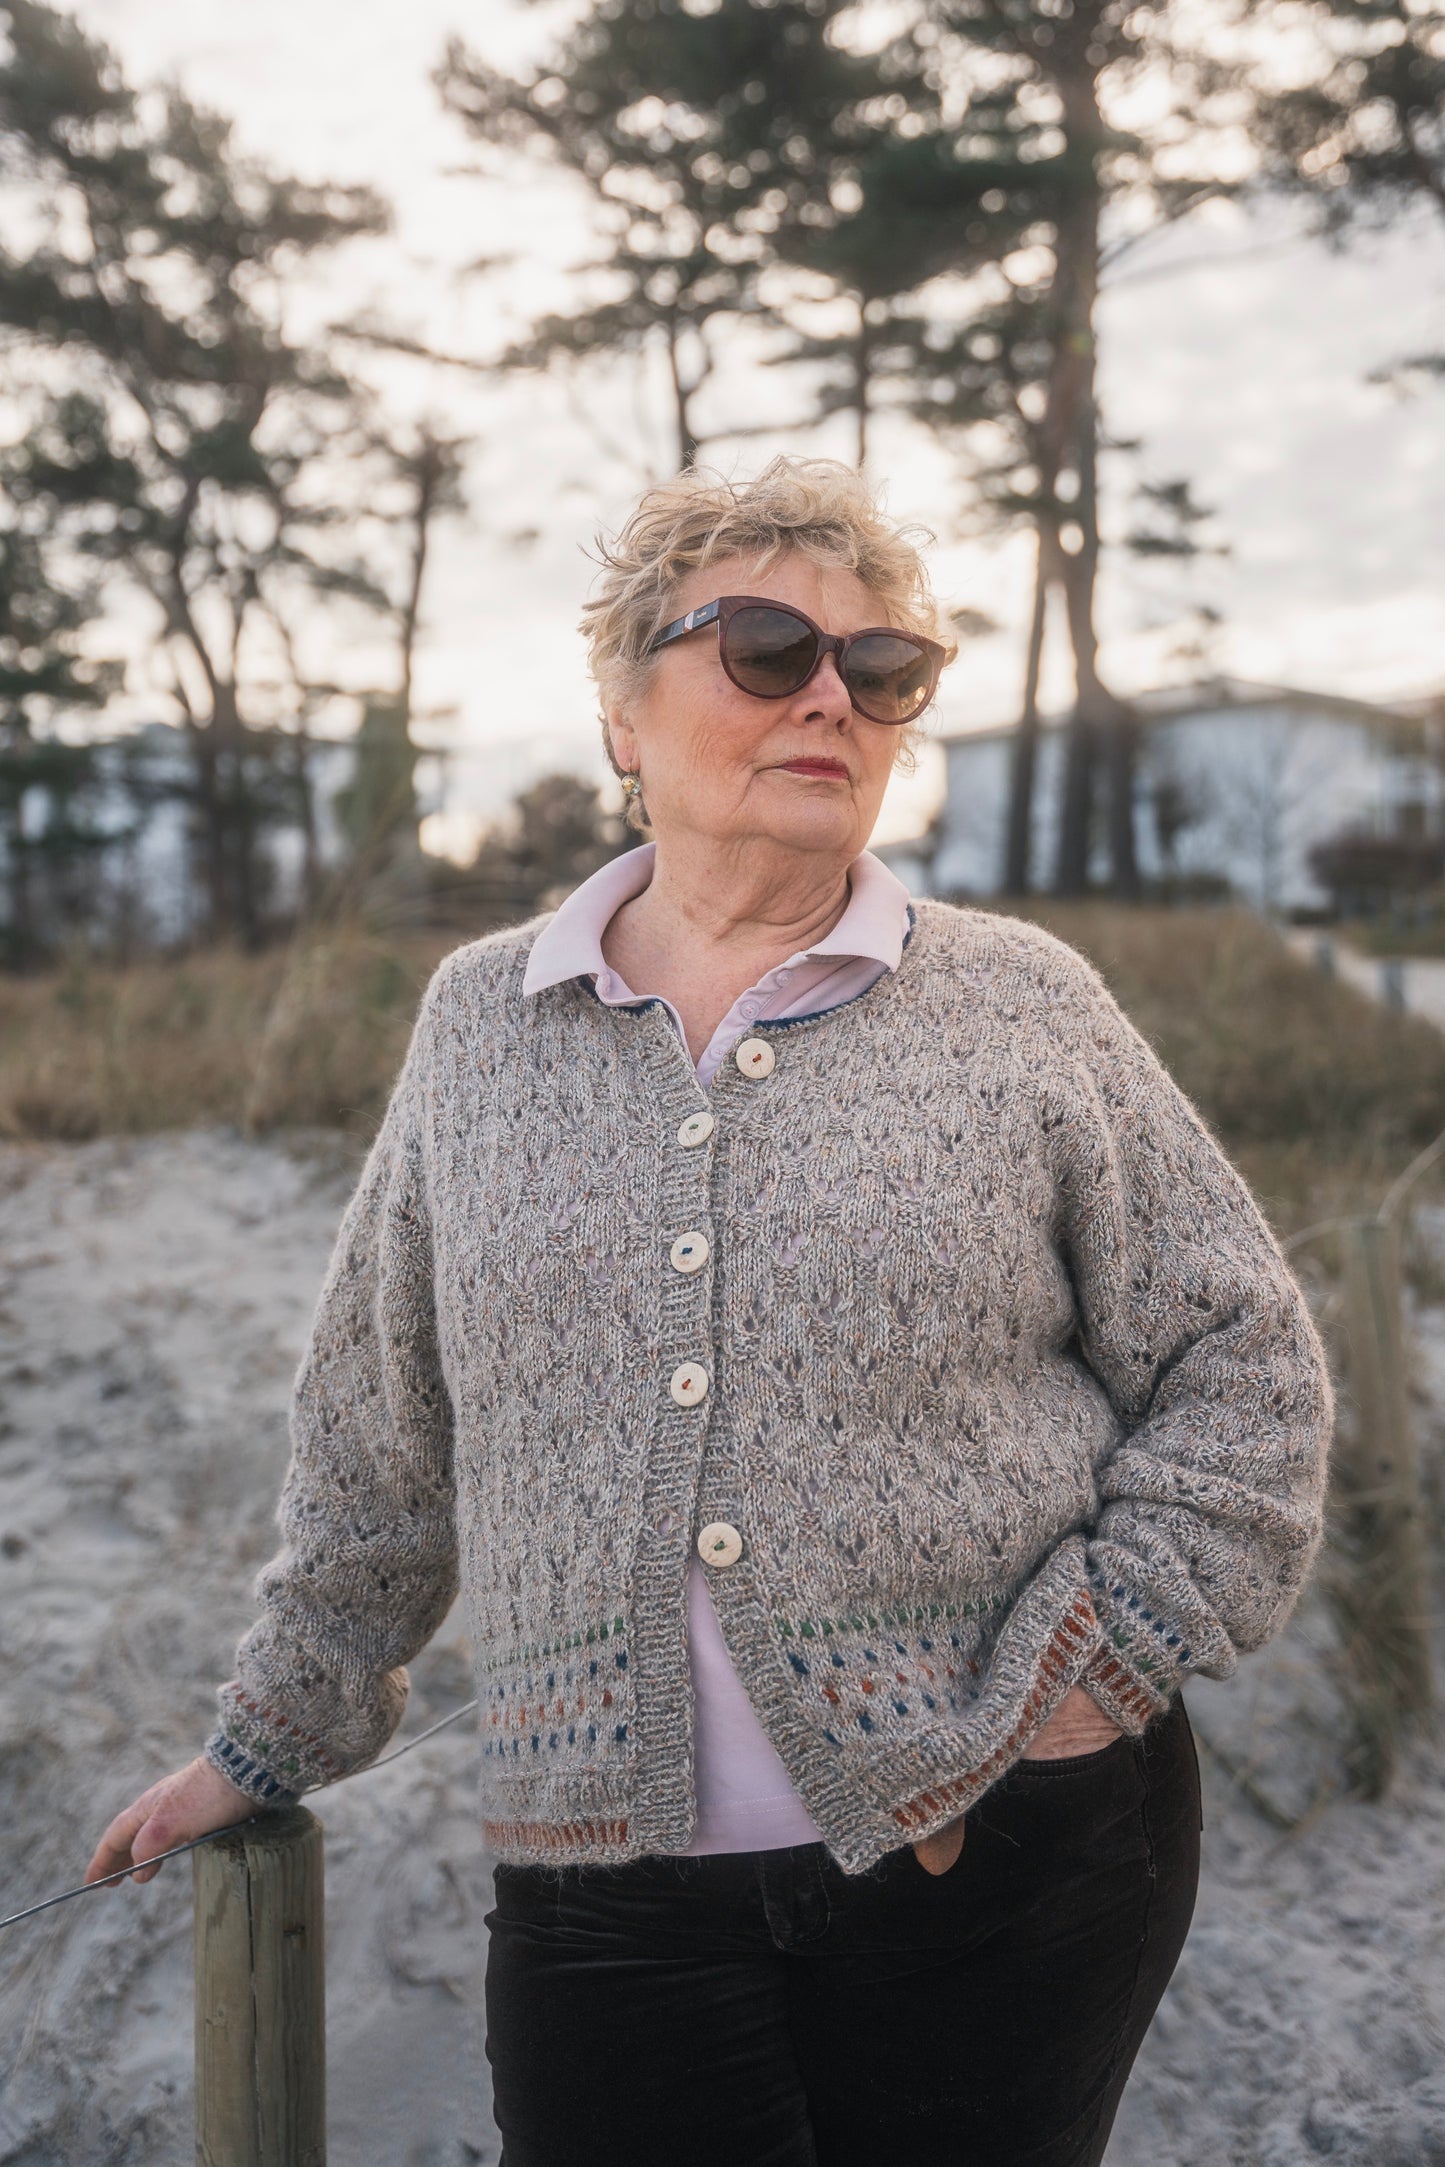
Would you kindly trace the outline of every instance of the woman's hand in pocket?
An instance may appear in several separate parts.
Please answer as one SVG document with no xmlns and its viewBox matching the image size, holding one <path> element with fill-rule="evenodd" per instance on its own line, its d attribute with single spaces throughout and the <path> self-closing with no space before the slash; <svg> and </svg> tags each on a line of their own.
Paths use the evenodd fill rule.
<svg viewBox="0 0 1445 2167">
<path fill-rule="evenodd" d="M 1070 1758 L 1104 1749 L 1123 1734 L 1083 1687 L 1074 1686 L 1020 1757 L 1038 1760 Z M 965 1839 L 965 1821 L 962 1817 L 911 1846 L 921 1866 L 934 1877 L 946 1874 L 956 1862 Z"/>
<path fill-rule="evenodd" d="M 1102 1710 L 1085 1689 L 1075 1685 L 1023 1752 L 1023 1759 L 1058 1759 L 1084 1755 L 1110 1745 L 1123 1733 Z"/>
</svg>

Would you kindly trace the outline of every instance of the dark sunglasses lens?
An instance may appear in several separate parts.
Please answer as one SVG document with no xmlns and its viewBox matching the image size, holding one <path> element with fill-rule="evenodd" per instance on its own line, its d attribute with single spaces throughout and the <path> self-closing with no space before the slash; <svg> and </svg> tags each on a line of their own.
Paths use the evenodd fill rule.
<svg viewBox="0 0 1445 2167">
<path fill-rule="evenodd" d="M 888 723 L 905 723 L 920 713 L 926 705 L 932 691 L 932 666 L 927 652 L 906 636 L 880 632 L 858 639 L 849 647 L 844 675 L 849 693 L 859 710 L 871 719 Z"/>
<path fill-rule="evenodd" d="M 811 630 L 795 616 L 781 610 L 752 606 L 737 610 L 727 624 L 723 645 L 723 656 L 731 677 L 742 689 L 759 697 L 777 697 L 796 690 L 807 681 L 818 659 L 817 641 Z"/>
</svg>

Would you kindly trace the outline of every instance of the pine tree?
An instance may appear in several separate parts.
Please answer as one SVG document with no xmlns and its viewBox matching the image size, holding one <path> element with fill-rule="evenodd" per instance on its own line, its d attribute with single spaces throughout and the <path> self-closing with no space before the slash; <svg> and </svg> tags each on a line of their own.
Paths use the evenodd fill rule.
<svg viewBox="0 0 1445 2167">
<path fill-rule="evenodd" d="M 975 302 L 951 337 L 926 332 L 919 350 L 914 410 L 924 419 L 979 440 L 978 486 L 1001 519 L 1027 518 L 1036 533 L 1035 583 L 1005 847 L 1004 886 L 1020 893 L 1034 882 L 1029 856 L 1038 731 L 1038 684 L 1050 595 L 1062 602 L 1076 680 L 1052 883 L 1059 892 L 1078 893 L 1088 882 L 1096 812 L 1103 813 L 1112 888 L 1125 897 L 1139 892 L 1134 823 L 1136 724 L 1132 709 L 1107 684 L 1099 664 L 1095 601 L 1102 547 L 1100 456 L 1114 447 L 1101 418 L 1097 382 L 1098 300 L 1109 251 L 1231 189 L 1215 156 L 1206 78 L 1197 55 L 1177 41 L 1179 7 L 1160 0 L 926 0 L 924 25 L 939 108 L 952 113 L 954 154 L 964 168 L 976 164 L 1005 231 L 1024 241 L 974 281 Z M 1147 130 L 1120 126 L 1111 115 L 1146 71 L 1163 97 Z"/>
<path fill-rule="evenodd" d="M 853 52 L 838 32 L 853 10 L 848 0 L 788 0 L 693 10 L 677 0 L 600 0 L 530 77 L 509 78 L 454 42 L 438 77 L 446 104 L 480 141 L 512 148 L 543 148 L 594 193 L 610 248 L 591 270 L 616 284 L 615 297 L 544 318 L 500 359 L 503 367 L 527 367 L 655 347 L 664 355 L 672 388 L 678 464 L 691 462 L 701 442 L 697 400 L 716 368 L 712 331 L 723 317 L 786 329 L 787 304 L 774 273 L 787 266 L 852 299 L 858 327 L 838 341 L 794 328 L 774 358 L 823 364 L 817 415 L 848 407 L 856 415 L 861 458 L 866 439 L 872 357 L 890 299 L 916 284 L 927 255 L 922 192 L 913 182 L 915 219 L 901 216 L 911 153 L 896 135 L 895 118 L 909 91 L 899 55 Z M 893 162 L 895 186 L 881 219 L 876 194 L 859 217 L 841 218 L 837 206 L 860 197 L 857 168 L 875 149 Z"/>
<path fill-rule="evenodd" d="M 1056 884 L 1082 886 L 1098 772 L 1108 773 L 1113 876 L 1120 893 L 1134 892 L 1132 715 L 1099 676 L 1093 606 L 1099 551 L 1094 325 L 1105 202 L 1125 193 L 1160 217 L 1175 216 L 1213 182 L 1163 177 L 1139 141 L 1109 128 L 1098 107 L 1099 74 L 1146 63 L 1140 19 L 1169 12 L 1102 0 L 928 1 L 919 19 L 873 50 L 852 45 L 857 12 L 835 0 L 782 0 L 694 12 L 678 0 L 600 0 L 532 78 L 512 81 L 453 47 L 441 80 L 450 103 L 484 139 L 513 145 L 543 140 L 619 212 L 617 267 L 629 277 L 626 303 L 546 320 L 510 358 L 537 362 L 556 352 L 613 352 L 655 327 L 670 342 L 676 294 L 706 291 L 710 316 L 750 311 L 781 333 L 772 359 L 811 367 L 811 421 L 850 411 L 861 465 L 878 402 L 903 403 L 935 428 L 1010 439 L 980 477 L 986 500 L 1000 517 L 1028 517 L 1038 529 L 1038 578 L 1015 781 L 1008 884 L 1023 887 L 1046 594 L 1054 587 L 1064 599 L 1078 689 Z M 673 230 L 686 243 L 688 278 L 640 295 L 635 263 L 653 252 L 650 231 Z M 807 321 L 810 290 L 846 303 L 850 322 L 821 331 Z M 679 399 L 679 453 L 691 456 L 698 433 L 690 398 Z"/>
<path fill-rule="evenodd" d="M 1422 206 L 1445 218 L 1445 10 L 1421 0 L 1289 0 L 1266 0 L 1239 10 L 1241 27 L 1289 30 L 1288 75 L 1276 60 L 1267 94 L 1257 99 L 1251 134 L 1260 151 L 1263 178 L 1302 196 L 1316 208 L 1322 232 L 1340 246 L 1362 242 Z M 1374 377 L 1401 385 L 1445 380 L 1445 352 L 1436 350 L 1385 359 Z M 1220 74 L 1238 79 L 1239 63 Z"/>
<path fill-rule="evenodd" d="M 0 920 L 0 962 L 11 971 L 26 971 L 44 960 L 66 914 L 86 893 L 88 872 L 116 835 L 100 814 L 103 784 L 93 746 L 67 738 L 57 726 L 102 704 L 116 682 L 116 667 L 84 655 L 80 637 L 94 607 L 91 596 L 60 591 L 51 584 L 38 540 L 13 523 L 0 530 L 0 877 L 3 881 L 4 913 Z"/>
<path fill-rule="evenodd" d="M 112 55 L 67 16 L 30 0 L 0 6 L 10 48 L 0 61 L 0 152 L 18 230 L 30 229 L 24 253 L 0 250 L 0 331 L 27 426 L 6 459 L 8 490 L 32 532 L 44 531 L 52 578 L 63 587 L 77 565 L 148 599 L 171 670 L 171 694 L 192 748 L 197 855 L 212 934 L 257 939 L 264 914 L 258 835 L 287 798 L 278 733 L 246 715 L 244 660 L 274 594 L 298 590 L 373 605 L 384 600 L 364 568 L 339 561 L 329 541 L 335 505 L 312 486 L 317 468 L 361 427 L 361 394 L 330 357 L 286 336 L 280 300 L 286 274 L 321 251 L 385 226 L 386 209 L 371 192 L 280 179 L 236 151 L 228 125 L 172 89 L 142 98 L 126 82 Z"/>
</svg>

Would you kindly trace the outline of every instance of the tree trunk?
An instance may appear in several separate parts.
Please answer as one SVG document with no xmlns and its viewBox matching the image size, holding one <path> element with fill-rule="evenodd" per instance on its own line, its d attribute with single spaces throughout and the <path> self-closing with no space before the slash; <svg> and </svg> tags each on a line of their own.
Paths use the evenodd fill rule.
<svg viewBox="0 0 1445 2167">
<path fill-rule="evenodd" d="M 1092 328 L 1093 288 L 1090 275 L 1097 265 L 1097 204 L 1075 202 L 1069 222 L 1061 221 L 1057 235 L 1051 354 L 1045 412 L 1037 438 L 1041 519 L 1047 522 L 1054 541 L 1054 571 L 1066 598 L 1066 621 L 1075 663 L 1076 697 L 1065 740 L 1063 783 L 1060 791 L 1053 886 L 1062 896 L 1082 893 L 1087 884 L 1093 812 L 1096 749 L 1091 718 L 1079 694 L 1079 654 L 1074 611 L 1068 607 L 1070 560 L 1062 545 L 1061 531 L 1067 509 L 1058 494 L 1062 474 L 1071 467 L 1078 479 L 1081 440 L 1087 435 L 1083 417 L 1090 400 L 1093 363 Z"/>
<path fill-rule="evenodd" d="M 1032 832 L 1039 734 L 1038 696 L 1053 545 L 1042 515 L 1036 523 L 1037 551 L 1033 607 L 1027 650 L 1023 700 L 1012 751 L 1002 888 L 1005 895 L 1021 897 L 1030 893 Z"/>
<path fill-rule="evenodd" d="M 1115 711 L 1103 729 L 1103 766 L 1107 792 L 1109 849 L 1113 894 L 1123 901 L 1138 901 L 1143 890 L 1138 866 L 1135 809 L 1138 734 L 1136 718 L 1123 703 L 1115 701 Z"/>
<path fill-rule="evenodd" d="M 259 946 L 261 933 L 256 864 L 256 807 L 247 768 L 247 731 L 241 717 L 235 684 L 228 680 L 219 684 L 212 728 L 216 733 L 223 780 L 219 796 L 221 811 L 221 844 L 228 909 L 228 927 L 249 950 Z"/>
<path fill-rule="evenodd" d="M 223 675 L 197 625 L 181 573 L 183 537 L 177 539 L 165 601 L 173 629 L 184 639 L 199 666 L 208 688 L 211 713 L 204 723 L 193 713 L 182 687 L 178 686 L 195 756 L 195 803 L 202 860 L 200 884 L 207 899 L 208 937 L 217 942 L 238 935 L 250 947 L 259 942 L 254 853 L 255 812 L 244 762 L 246 732 L 240 713 L 235 678 L 235 659 L 240 633 L 239 620 L 233 628 L 230 672 Z"/>
<path fill-rule="evenodd" d="M 206 900 L 206 936 L 214 942 L 224 938 L 232 926 L 227 875 L 226 827 L 214 729 L 191 716 L 188 721 L 195 770 L 193 844 L 199 859 L 198 884 Z"/>
<path fill-rule="evenodd" d="M 17 976 L 27 973 L 37 957 L 38 947 L 34 924 L 31 849 L 23 830 L 23 790 L 16 804 L 6 840 L 10 926 L 10 967 Z"/>
<path fill-rule="evenodd" d="M 410 578 L 402 612 L 400 706 L 404 725 L 409 737 L 413 703 L 413 662 L 419 626 L 421 596 L 425 577 L 431 527 L 435 514 L 443 467 L 441 447 L 424 434 L 421 450 L 412 468 L 416 494 L 412 518 L 412 537 Z"/>
<path fill-rule="evenodd" d="M 316 817 L 315 795 L 310 760 L 312 744 L 304 713 L 293 738 L 292 779 L 303 848 L 301 879 L 300 914 L 307 917 L 316 905 L 321 890 L 321 868 Z"/>
<path fill-rule="evenodd" d="M 1124 900 L 1136 901 L 1140 892 L 1134 818 L 1136 727 L 1132 710 L 1105 686 L 1098 673 L 1094 604 L 1100 551 L 1097 480 L 1098 419 L 1091 394 L 1082 406 L 1078 457 L 1079 491 L 1075 514 L 1082 538 L 1078 551 L 1063 558 L 1063 581 L 1076 674 L 1076 714 L 1085 725 L 1090 742 L 1094 778 L 1104 784 L 1112 893 Z M 1084 815 L 1084 837 L 1071 836 L 1070 873 L 1086 881 L 1089 819 Z"/>
<path fill-rule="evenodd" d="M 1061 793 L 1054 893 L 1065 897 L 1082 895 L 1088 886 L 1096 756 L 1094 726 L 1076 701 L 1065 742 L 1063 787 Z"/>
<path fill-rule="evenodd" d="M 700 442 L 692 428 L 689 409 L 691 397 L 697 386 L 684 383 L 679 349 L 680 329 L 675 321 L 667 324 L 667 349 L 670 375 L 673 392 L 678 453 L 678 470 L 682 471 L 695 464 Z"/>
<path fill-rule="evenodd" d="M 867 302 L 860 298 L 858 305 L 858 333 L 854 348 L 853 404 L 856 422 L 856 465 L 861 475 L 866 465 L 871 394 L 871 336 L 866 314 Z"/>
<path fill-rule="evenodd" d="M 1056 892 L 1077 895 L 1087 886 L 1096 779 L 1101 769 L 1108 776 L 1110 861 L 1115 892 L 1130 897 L 1138 892 L 1133 815 L 1133 732 L 1130 711 L 1100 682 L 1093 601 L 1099 559 L 1095 313 L 1098 295 L 1102 190 L 1097 163 L 1105 132 L 1097 101 L 1096 68 L 1088 41 L 1090 9 L 1072 17 L 1073 34 L 1055 44 L 1054 79 L 1063 106 L 1065 133 L 1081 180 L 1057 229 L 1054 336 L 1058 370 L 1074 390 L 1066 437 L 1078 479 L 1077 502 L 1071 509 L 1082 534 L 1079 550 L 1061 555 L 1061 573 L 1075 670 L 1075 700 L 1069 735 L 1056 864 Z"/>
</svg>

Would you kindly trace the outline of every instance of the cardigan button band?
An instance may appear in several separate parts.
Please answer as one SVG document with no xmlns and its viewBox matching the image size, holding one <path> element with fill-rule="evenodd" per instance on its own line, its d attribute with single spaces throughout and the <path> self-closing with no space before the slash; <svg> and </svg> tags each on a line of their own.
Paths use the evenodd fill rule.
<svg viewBox="0 0 1445 2167">
<path fill-rule="evenodd" d="M 678 1130 L 678 1141 L 685 1148 L 702 1144 L 713 1134 L 715 1123 L 713 1114 L 708 1109 L 701 1109 L 685 1118 Z"/>
<path fill-rule="evenodd" d="M 710 1252 L 710 1245 L 705 1235 L 698 1230 L 690 1230 L 679 1235 L 671 1245 L 670 1262 L 679 1273 L 689 1274 L 701 1269 L 707 1262 Z"/>
<path fill-rule="evenodd" d="M 702 1529 L 697 1539 L 698 1552 L 705 1563 L 715 1568 L 726 1568 L 735 1563 L 742 1554 L 743 1545 L 741 1536 L 736 1528 L 728 1523 L 710 1523 Z"/>
<path fill-rule="evenodd" d="M 698 1363 L 689 1361 L 679 1365 L 672 1374 L 669 1386 L 671 1397 L 679 1406 L 691 1406 L 699 1404 L 707 1397 L 710 1381 L 706 1369 Z"/>
<path fill-rule="evenodd" d="M 743 1040 L 737 1047 L 734 1056 L 736 1066 L 743 1075 L 753 1078 L 764 1078 L 772 1073 L 776 1065 L 776 1057 L 773 1047 L 764 1039 L 752 1037 Z"/>
</svg>

